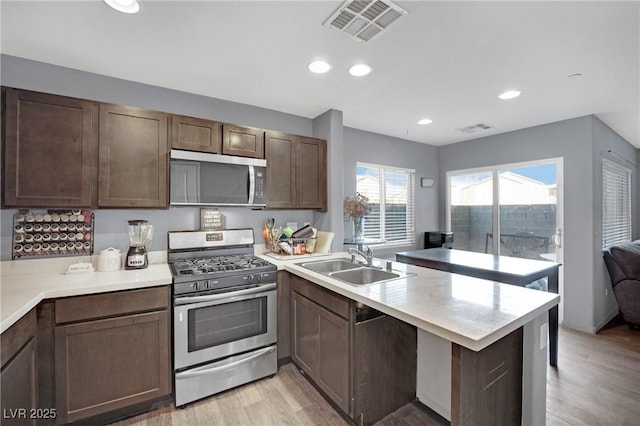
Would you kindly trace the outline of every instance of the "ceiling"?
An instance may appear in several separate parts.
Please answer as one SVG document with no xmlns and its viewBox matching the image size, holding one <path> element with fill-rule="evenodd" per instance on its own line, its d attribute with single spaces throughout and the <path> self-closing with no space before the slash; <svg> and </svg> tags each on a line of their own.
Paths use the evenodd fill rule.
<svg viewBox="0 0 640 426">
<path fill-rule="evenodd" d="M 594 113 L 624 138 L 640 149 L 640 2 L 560 2 L 462 2 L 400 1 L 394 2 L 408 12 L 381 35 L 365 44 L 339 31 L 321 25 L 341 5 L 341 1 L 141 1 L 141 12 L 131 16 L 112 10 L 101 1 L 1 1 L 1 53 L 143 83 L 263 107 L 314 119 L 328 109 L 342 110 L 345 126 L 438 146 Z M 320 58 L 333 64 L 330 73 L 314 76 L 307 69 L 308 62 Z M 359 79 L 348 74 L 349 66 L 362 61 L 372 66 L 372 73 Z M 496 95 L 512 87 L 522 91 L 522 96 L 505 102 Z M 493 128 L 468 134 L 455 129 L 481 123 L 489 124 Z M 430 118 L 434 123 L 422 127 L 417 124 L 420 118 Z M 582 77 L 568 77 L 579 72 Z"/>
</svg>

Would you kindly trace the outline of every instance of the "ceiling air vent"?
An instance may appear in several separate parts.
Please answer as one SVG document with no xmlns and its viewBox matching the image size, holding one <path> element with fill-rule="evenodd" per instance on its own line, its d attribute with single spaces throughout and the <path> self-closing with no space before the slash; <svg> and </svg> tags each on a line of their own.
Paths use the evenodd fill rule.
<svg viewBox="0 0 640 426">
<path fill-rule="evenodd" d="M 322 25 L 332 28 L 340 30 L 361 41 L 367 42 L 384 32 L 389 26 L 399 18 L 409 13 L 387 0 L 348 0 L 338 8 Z"/>
<path fill-rule="evenodd" d="M 495 127 L 485 123 L 479 123 L 472 125 L 461 128 L 455 129 L 463 133 L 475 133 L 475 132 L 488 130 L 493 128 Z"/>
</svg>

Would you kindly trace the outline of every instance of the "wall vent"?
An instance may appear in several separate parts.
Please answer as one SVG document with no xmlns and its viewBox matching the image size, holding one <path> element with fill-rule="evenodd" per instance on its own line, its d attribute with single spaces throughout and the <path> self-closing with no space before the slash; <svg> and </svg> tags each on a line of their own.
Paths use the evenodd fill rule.
<svg viewBox="0 0 640 426">
<path fill-rule="evenodd" d="M 325 26 L 342 31 L 359 41 L 367 42 L 382 34 L 389 26 L 399 18 L 409 13 L 388 0 L 347 0 L 322 24 Z"/>
<path fill-rule="evenodd" d="M 485 123 L 479 123 L 472 125 L 461 128 L 455 129 L 463 133 L 475 133 L 475 132 L 488 130 L 493 128 L 495 127 Z"/>
</svg>

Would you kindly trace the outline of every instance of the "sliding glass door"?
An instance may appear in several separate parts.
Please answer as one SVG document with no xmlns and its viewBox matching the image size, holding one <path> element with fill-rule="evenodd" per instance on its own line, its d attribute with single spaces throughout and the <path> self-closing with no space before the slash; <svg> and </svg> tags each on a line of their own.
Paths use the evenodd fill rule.
<svg viewBox="0 0 640 426">
<path fill-rule="evenodd" d="M 447 172 L 448 190 L 448 229 L 454 233 L 454 248 L 463 250 L 539 260 L 561 261 L 562 218 L 561 189 L 562 159 L 551 159 L 540 161 L 496 166 L 479 169 Z"/>
</svg>

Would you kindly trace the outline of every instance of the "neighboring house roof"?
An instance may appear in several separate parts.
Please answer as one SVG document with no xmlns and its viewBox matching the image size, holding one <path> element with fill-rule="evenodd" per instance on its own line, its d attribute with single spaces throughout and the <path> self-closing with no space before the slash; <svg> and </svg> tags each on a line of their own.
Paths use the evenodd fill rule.
<svg viewBox="0 0 640 426">
<path fill-rule="evenodd" d="M 556 185 L 547 185 L 540 181 L 508 171 L 499 173 L 500 185 L 500 203 L 504 205 L 525 204 L 555 204 L 556 200 Z M 488 205 L 492 204 L 493 196 L 493 180 L 491 177 L 459 187 L 452 186 L 451 197 L 452 205 Z"/>
</svg>

